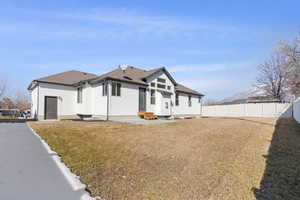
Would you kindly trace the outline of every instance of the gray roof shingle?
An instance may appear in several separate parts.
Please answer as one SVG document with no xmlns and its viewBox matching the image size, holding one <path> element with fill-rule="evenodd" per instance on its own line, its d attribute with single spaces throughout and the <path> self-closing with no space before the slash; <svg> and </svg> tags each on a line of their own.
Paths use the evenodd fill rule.
<svg viewBox="0 0 300 200">
<path fill-rule="evenodd" d="M 69 71 L 68 71 L 52 75 L 40 78 L 35 80 L 36 81 L 41 82 L 54 83 L 68 85 L 72 85 L 84 80 L 86 80 L 97 77 L 97 75 L 89 73 L 77 71 L 75 70 L 71 70 Z"/>
<path fill-rule="evenodd" d="M 79 84 L 83 81 L 89 81 L 90 83 L 94 83 L 108 79 L 117 80 L 131 83 L 135 84 L 148 85 L 146 82 L 146 78 L 159 71 L 163 71 L 167 73 L 167 74 L 173 82 L 175 86 L 175 91 L 180 92 L 196 95 L 203 96 L 202 94 L 198 92 L 180 84 L 176 83 L 167 70 L 163 67 L 150 70 L 145 70 L 137 68 L 132 66 L 128 66 L 125 70 L 119 68 L 107 73 L 98 76 L 94 74 L 83 72 L 73 70 L 60 73 L 45 77 L 37 79 L 34 81 L 52 83 L 67 85 L 74 85 Z"/>
<path fill-rule="evenodd" d="M 181 92 L 189 94 L 199 95 L 200 96 L 204 96 L 204 95 L 196 91 L 186 87 L 184 85 L 178 84 L 175 86 L 175 90 L 178 92 Z"/>
</svg>

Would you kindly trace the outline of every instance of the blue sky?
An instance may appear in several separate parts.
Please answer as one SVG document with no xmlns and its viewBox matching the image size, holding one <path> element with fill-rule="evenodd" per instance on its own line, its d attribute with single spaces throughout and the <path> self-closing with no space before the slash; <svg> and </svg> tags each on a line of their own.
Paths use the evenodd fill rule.
<svg viewBox="0 0 300 200">
<path fill-rule="evenodd" d="M 65 1 L 2 0 L 0 10 L 0 44 L 1 66 L 0 77 L 10 83 L 11 91 L 18 90 L 25 90 L 32 79 L 72 69 L 99 74 L 112 70 L 119 64 L 127 64 L 147 69 L 164 66 L 168 69 L 177 81 L 205 94 L 208 98 L 221 99 L 237 92 L 246 90 L 253 86 L 257 72 L 257 66 L 269 55 L 280 40 L 288 40 L 296 36 L 300 30 L 299 14 L 300 1 L 263 0 L 241 1 L 201 1 L 197 0 L 183 1 L 130 0 L 110 1 L 91 0 L 83 1 Z"/>
</svg>

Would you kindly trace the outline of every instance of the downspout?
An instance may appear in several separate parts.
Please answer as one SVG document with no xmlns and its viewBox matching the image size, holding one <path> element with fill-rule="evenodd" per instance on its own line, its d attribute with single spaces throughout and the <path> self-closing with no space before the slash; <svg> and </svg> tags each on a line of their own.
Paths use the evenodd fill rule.
<svg viewBox="0 0 300 200">
<path fill-rule="evenodd" d="M 38 85 L 37 84 L 38 89 L 37 102 L 37 116 L 36 117 L 38 121 L 39 111 L 39 98 L 40 100 L 39 96 L 40 92 L 39 94 L 39 83 L 37 83 Z"/>
<path fill-rule="evenodd" d="M 203 113 L 202 108 L 203 110 L 202 105 L 202 97 L 200 97 L 200 116 L 202 116 L 202 111 Z"/>
<path fill-rule="evenodd" d="M 107 109 L 106 116 L 106 120 L 109 121 L 109 86 L 108 82 L 105 82 L 105 88 L 107 89 L 106 93 L 107 99 Z"/>
</svg>

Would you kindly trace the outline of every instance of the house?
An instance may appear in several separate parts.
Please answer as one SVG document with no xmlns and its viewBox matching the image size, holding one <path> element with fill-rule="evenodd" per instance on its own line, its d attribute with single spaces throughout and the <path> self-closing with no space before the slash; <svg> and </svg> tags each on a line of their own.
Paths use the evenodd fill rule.
<svg viewBox="0 0 300 200">
<path fill-rule="evenodd" d="M 124 65 L 120 65 L 117 69 L 99 76 L 94 74 L 76 71 L 72 70 L 33 80 L 29 85 L 28 89 L 31 94 L 32 102 L 31 114 L 39 119 L 55 119 L 74 118 L 78 114 L 91 115 L 95 117 L 137 116 L 138 112 L 152 112 L 159 116 L 184 115 L 200 115 L 201 109 L 201 99 L 203 95 L 176 82 L 169 72 L 164 67 L 150 70 L 145 70 L 130 66 Z"/>
</svg>

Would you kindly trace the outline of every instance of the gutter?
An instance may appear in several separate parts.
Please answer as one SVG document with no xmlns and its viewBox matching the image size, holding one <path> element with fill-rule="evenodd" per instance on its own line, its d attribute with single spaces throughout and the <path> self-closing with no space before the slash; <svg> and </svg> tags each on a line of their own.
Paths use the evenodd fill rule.
<svg viewBox="0 0 300 200">
<path fill-rule="evenodd" d="M 179 90 L 176 90 L 175 92 L 187 94 L 192 95 L 198 96 L 202 97 L 206 95 L 201 94 L 197 93 L 199 94 L 195 93 L 193 93 Z"/>
</svg>

